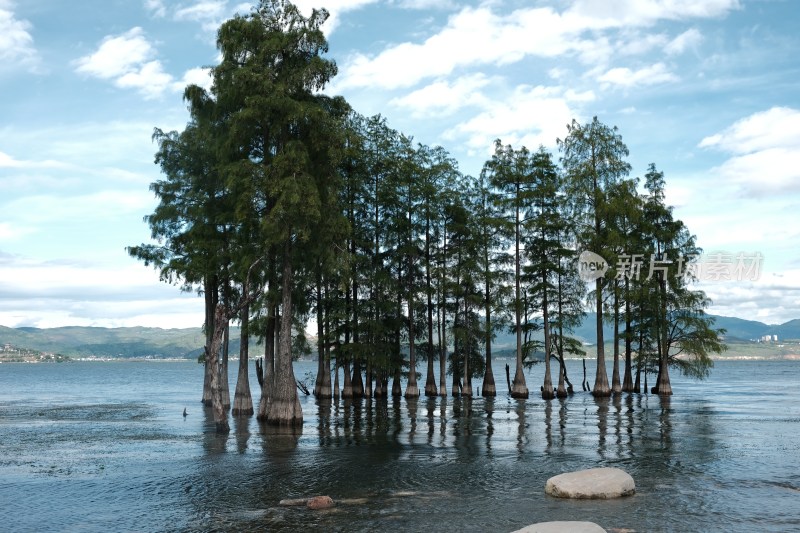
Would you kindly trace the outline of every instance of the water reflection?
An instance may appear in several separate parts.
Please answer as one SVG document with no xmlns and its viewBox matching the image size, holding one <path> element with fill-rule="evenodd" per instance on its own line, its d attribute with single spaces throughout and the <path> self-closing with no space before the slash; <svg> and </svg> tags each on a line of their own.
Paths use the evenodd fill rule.
<svg viewBox="0 0 800 533">
<path fill-rule="evenodd" d="M 250 424 L 253 417 L 237 417 L 233 417 L 233 432 L 235 437 L 236 445 L 238 453 L 242 454 L 245 453 L 248 447 L 248 443 L 250 436 Z"/>
<path fill-rule="evenodd" d="M 203 407 L 203 447 L 206 454 L 210 456 L 221 454 L 226 451 L 226 445 L 229 435 L 217 433 L 213 415 L 212 407 Z"/>
</svg>

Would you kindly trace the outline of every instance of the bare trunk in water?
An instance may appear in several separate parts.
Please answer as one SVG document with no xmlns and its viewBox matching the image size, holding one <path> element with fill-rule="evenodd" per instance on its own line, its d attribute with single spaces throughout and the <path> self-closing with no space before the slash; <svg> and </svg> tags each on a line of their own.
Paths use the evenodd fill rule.
<svg viewBox="0 0 800 533">
<path fill-rule="evenodd" d="M 264 363 L 262 368 L 263 378 L 261 385 L 261 397 L 259 403 L 257 419 L 261 421 L 266 421 L 267 406 L 272 389 L 274 385 L 274 375 L 275 331 L 276 318 L 277 311 L 276 306 L 269 304 L 266 325 Z"/>
<path fill-rule="evenodd" d="M 293 278 L 292 255 L 292 245 L 289 240 L 285 245 L 282 270 L 282 310 L 278 348 L 275 364 L 275 375 L 274 384 L 267 410 L 267 422 L 274 425 L 289 426 L 302 426 L 303 418 L 302 411 L 297 393 L 296 382 L 293 370 L 291 346 L 292 342 L 292 292 Z"/>
<path fill-rule="evenodd" d="M 622 392 L 622 388 L 620 380 L 619 357 L 619 304 L 618 300 L 619 296 L 619 289 L 617 281 L 615 279 L 614 286 L 614 337 L 613 358 L 612 391 L 614 394 Z"/>
<path fill-rule="evenodd" d="M 227 411 L 224 406 L 222 385 L 221 381 L 222 377 L 222 373 L 220 365 L 219 355 L 224 334 L 224 330 L 228 320 L 223 306 L 218 303 L 214 316 L 214 321 L 215 325 L 212 335 L 211 350 L 206 354 L 206 358 L 212 370 L 210 381 L 212 398 L 212 411 L 217 433 L 227 433 L 231 430 L 228 422 Z"/>
<path fill-rule="evenodd" d="M 245 305 L 241 313 L 241 331 L 240 350 L 239 367 L 232 411 L 232 416 L 250 416 L 254 414 L 252 399 L 249 384 L 249 377 L 248 373 L 249 369 L 249 313 L 250 309 L 249 305 Z M 245 287 L 244 292 L 244 297 L 247 298 L 247 290 Z"/>
<path fill-rule="evenodd" d="M 630 298 L 629 289 L 629 281 L 626 277 L 625 284 L 625 365 L 622 389 L 623 392 L 633 392 L 634 389 L 632 375 L 632 346 L 631 323 Z"/>
<path fill-rule="evenodd" d="M 520 210 L 519 201 L 517 201 L 515 216 L 515 236 L 516 240 L 515 247 L 515 314 L 516 340 L 516 368 L 511 393 L 512 398 L 528 399 L 529 395 L 523 371 L 522 350 L 521 306 L 520 275 Z M 520 192 L 519 183 L 517 186 L 517 198 L 519 198 Z"/>
<path fill-rule="evenodd" d="M 668 332 L 666 304 L 666 282 L 664 278 L 664 274 L 662 271 L 661 278 L 659 281 L 661 294 L 661 327 L 659 330 L 659 371 L 656 386 L 652 392 L 661 395 L 673 395 L 669 375 L 669 357 Z"/>
</svg>

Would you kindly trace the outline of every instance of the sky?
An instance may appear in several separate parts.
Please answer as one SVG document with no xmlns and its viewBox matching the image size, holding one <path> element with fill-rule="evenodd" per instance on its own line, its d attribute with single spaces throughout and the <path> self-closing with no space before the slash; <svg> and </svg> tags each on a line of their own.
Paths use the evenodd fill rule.
<svg viewBox="0 0 800 533">
<path fill-rule="evenodd" d="M 339 72 L 324 92 L 341 95 L 362 115 L 383 114 L 390 126 L 425 144 L 445 146 L 465 174 L 478 175 L 496 140 L 534 150 L 541 144 L 558 156 L 556 139 L 566 137 L 568 123 L 598 120 L 617 127 L 630 152 L 631 177 L 643 177 L 651 161 L 666 175 L 667 201 L 711 258 L 715 252 L 761 258 L 756 276 L 704 281 L 697 285 L 712 298 L 711 313 L 774 323 L 800 318 L 800 55 L 800 36 L 796 24 L 800 7 L 794 0 L 486 0 L 303 0 L 296 3 L 306 14 L 314 7 L 326 7 L 331 15 L 324 28 Z M 127 256 L 126 246 L 152 241 L 144 218 L 158 203 L 148 185 L 161 177 L 154 160 L 153 129 L 181 130 L 189 117 L 181 95 L 186 84 L 211 85 L 207 68 L 217 64 L 216 31 L 225 19 L 250 12 L 253 3 L 221 0 L 23 0 L 0 0 L 0 325 L 11 327 L 102 326 L 200 327 L 203 320 L 202 298 L 160 281 L 157 272 Z"/>
</svg>

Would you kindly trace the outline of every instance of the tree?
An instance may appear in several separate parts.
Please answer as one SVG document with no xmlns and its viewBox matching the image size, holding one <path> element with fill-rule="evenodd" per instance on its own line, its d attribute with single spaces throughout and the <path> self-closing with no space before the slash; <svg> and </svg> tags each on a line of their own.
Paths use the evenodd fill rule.
<svg viewBox="0 0 800 533">
<path fill-rule="evenodd" d="M 511 394 L 515 398 L 527 398 L 529 394 L 523 371 L 522 322 L 521 266 L 523 251 L 522 246 L 523 226 L 524 222 L 523 217 L 525 206 L 529 204 L 531 179 L 530 155 L 527 149 L 514 150 L 510 145 L 504 146 L 498 138 L 495 142 L 495 152 L 490 160 L 485 163 L 484 171 L 490 178 L 490 182 L 499 194 L 499 203 L 506 215 L 506 225 L 514 244 L 514 280 L 515 292 L 513 301 L 514 317 L 514 327 L 516 335 L 516 368 Z"/>
<path fill-rule="evenodd" d="M 259 235 L 264 249 L 275 248 L 280 282 L 280 317 L 277 352 L 274 359 L 273 383 L 265 382 L 271 389 L 266 407 L 266 422 L 291 426 L 302 422 L 302 414 L 296 392 L 292 363 L 293 297 L 296 269 L 306 261 L 312 264 L 314 247 L 308 245 L 312 238 L 321 239 L 328 214 L 323 209 L 336 193 L 337 175 L 336 147 L 340 129 L 339 110 L 346 107 L 317 93 L 337 73 L 335 63 L 321 57 L 328 49 L 321 27 L 328 15 L 325 10 L 314 10 L 308 19 L 303 17 L 295 6 L 283 0 L 262 0 L 250 15 L 233 17 L 219 29 L 217 44 L 222 56 L 221 63 L 213 69 L 212 92 L 228 127 L 226 152 L 228 179 L 237 181 L 241 197 L 240 206 L 250 206 L 260 217 Z"/>
<path fill-rule="evenodd" d="M 550 308 L 555 298 L 556 288 L 553 282 L 561 266 L 562 245 L 559 239 L 559 230 L 563 223 L 559 210 L 559 200 L 557 194 L 559 183 L 558 169 L 552 160 L 552 156 L 543 146 L 531 158 L 532 171 L 531 202 L 527 218 L 531 220 L 527 254 L 529 258 L 528 269 L 532 275 L 533 282 L 530 287 L 531 297 L 537 301 L 541 310 L 544 339 L 545 374 L 542 390 L 542 399 L 551 399 L 556 397 L 552 382 L 550 361 L 553 353 L 550 316 Z"/>
<path fill-rule="evenodd" d="M 561 161 L 568 180 L 568 193 L 574 196 L 577 202 L 576 231 L 579 242 L 583 248 L 605 257 L 607 251 L 607 234 L 608 224 L 607 189 L 630 172 L 630 166 L 625 160 L 629 153 L 615 127 L 605 126 L 595 116 L 590 123 L 583 125 L 574 120 L 567 128 L 568 133 L 565 139 L 556 141 L 562 154 Z M 605 364 L 603 329 L 603 297 L 605 285 L 603 278 L 599 276 L 595 282 L 595 303 L 597 338 L 597 367 L 595 383 L 592 392 L 594 396 L 602 397 L 611 395 Z"/>
<path fill-rule="evenodd" d="M 219 174 L 216 152 L 215 126 L 211 118 L 210 103 L 196 97 L 197 87 L 189 86 L 183 96 L 190 104 L 190 121 L 183 132 L 166 132 L 156 128 L 152 137 L 159 145 L 155 160 L 166 177 L 151 184 L 150 188 L 159 200 L 157 207 L 145 220 L 151 228 L 151 236 L 158 244 L 143 244 L 126 248 L 130 255 L 158 269 L 163 281 L 181 284 L 181 289 L 187 291 L 197 289 L 205 298 L 205 314 L 203 328 L 206 336 L 205 353 L 210 352 L 214 327 L 215 310 L 220 299 L 221 280 L 223 267 L 218 252 L 225 243 L 224 229 L 230 209 L 229 199 L 224 182 Z M 214 368 L 204 359 L 205 368 L 202 402 L 210 406 L 212 401 L 211 378 Z"/>
<path fill-rule="evenodd" d="M 485 168 L 473 185 L 473 195 L 475 199 L 474 216 L 477 234 L 477 251 L 479 255 L 483 293 L 484 324 L 485 368 L 481 392 L 484 397 L 496 397 L 496 386 L 491 363 L 491 346 L 497 330 L 504 325 L 504 321 L 500 319 L 503 306 L 508 298 L 506 281 L 508 277 L 505 268 L 509 261 L 509 255 L 500 251 L 503 241 L 504 219 L 498 205 L 498 199 L 491 186 Z"/>
</svg>

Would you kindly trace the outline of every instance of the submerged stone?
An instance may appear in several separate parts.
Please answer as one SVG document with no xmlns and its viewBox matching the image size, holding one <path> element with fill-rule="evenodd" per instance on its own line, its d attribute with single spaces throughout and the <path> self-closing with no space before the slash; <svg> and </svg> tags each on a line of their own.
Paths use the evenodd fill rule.
<svg viewBox="0 0 800 533">
<path fill-rule="evenodd" d="M 527 526 L 512 533 L 606 533 L 606 530 L 593 522 L 577 521 L 552 521 L 539 523 Z"/>
<path fill-rule="evenodd" d="M 335 505 L 333 499 L 328 496 L 318 496 L 310 498 L 305 505 L 310 509 L 315 510 L 327 509 L 332 507 Z"/>
<path fill-rule="evenodd" d="M 624 471 L 618 468 L 595 468 L 557 475 L 547 480 L 545 488 L 546 493 L 555 497 L 581 499 L 606 499 L 622 497 L 634 494 L 635 490 L 635 484 L 633 478 Z"/>
<path fill-rule="evenodd" d="M 303 506 L 307 504 L 310 498 L 293 498 L 291 499 L 284 499 L 280 500 L 279 505 L 282 506 Z"/>
</svg>

